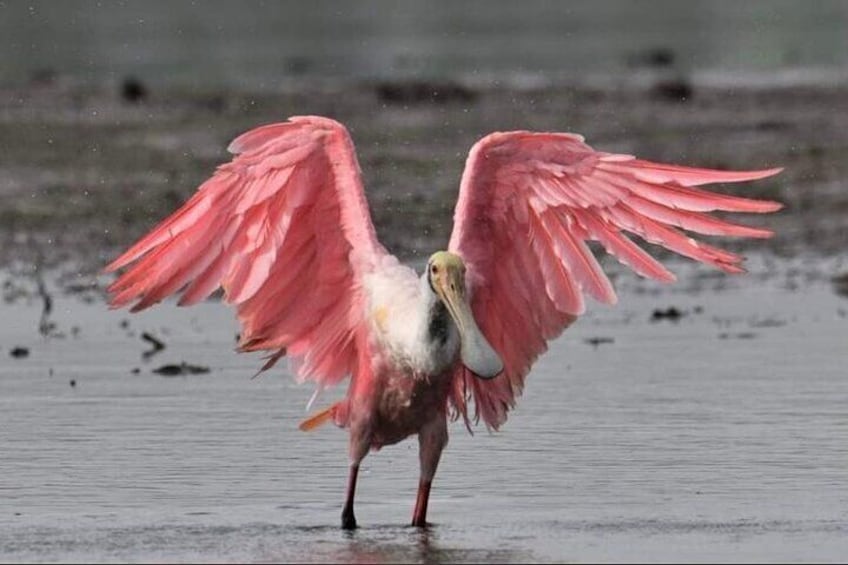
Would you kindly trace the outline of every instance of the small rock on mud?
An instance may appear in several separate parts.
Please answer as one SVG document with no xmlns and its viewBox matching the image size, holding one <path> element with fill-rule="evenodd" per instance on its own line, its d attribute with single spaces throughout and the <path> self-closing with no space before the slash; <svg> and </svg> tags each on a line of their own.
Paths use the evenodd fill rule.
<svg viewBox="0 0 848 565">
<path fill-rule="evenodd" d="M 196 374 L 204 374 L 210 372 L 210 368 L 205 366 L 194 365 L 183 362 L 179 364 L 167 364 L 153 370 L 154 373 L 164 376 L 176 376 Z"/>
<path fill-rule="evenodd" d="M 166 348 L 166 344 L 148 332 L 144 332 L 141 334 L 141 338 L 151 344 L 152 348 L 142 353 L 142 357 L 146 360 Z"/>
<path fill-rule="evenodd" d="M 17 346 L 10 350 L 10 355 L 14 358 L 24 358 L 28 357 L 30 353 L 29 349 L 25 347 Z"/>
<path fill-rule="evenodd" d="M 757 334 L 753 332 L 739 332 L 737 333 L 723 332 L 718 335 L 719 339 L 751 339 L 755 338 Z"/>
<path fill-rule="evenodd" d="M 384 82 L 377 85 L 376 90 L 378 98 L 381 102 L 392 104 L 420 104 L 424 103 L 443 104 L 454 102 L 470 102 L 477 98 L 477 93 L 469 88 L 453 82 L 439 83 L 420 81 L 398 81 L 394 82 Z"/>
<path fill-rule="evenodd" d="M 126 77 L 121 84 L 121 96 L 124 101 L 135 104 L 143 101 L 147 97 L 148 93 L 147 87 L 138 79 L 134 77 Z"/>
<path fill-rule="evenodd" d="M 832 280 L 836 293 L 841 296 L 848 298 L 848 272 L 847 272 L 840 275 L 833 277 Z"/>
<path fill-rule="evenodd" d="M 591 345 L 596 348 L 601 345 L 606 344 L 610 344 L 614 343 L 614 338 L 610 337 L 593 337 L 584 339 L 584 343 Z"/>
<path fill-rule="evenodd" d="M 673 49 L 669 47 L 657 47 L 655 48 L 646 50 L 635 54 L 628 58 L 629 64 L 634 67 L 644 67 L 663 68 L 672 66 L 675 62 L 675 53 Z"/>
<path fill-rule="evenodd" d="M 667 80 L 657 83 L 654 87 L 652 92 L 655 97 L 669 101 L 676 102 L 687 102 L 692 99 L 694 92 L 693 86 L 686 80 L 679 79 L 677 80 Z"/>
<path fill-rule="evenodd" d="M 654 322 L 666 319 L 673 321 L 677 321 L 686 315 L 686 314 L 676 307 L 672 306 L 664 310 L 660 308 L 654 310 L 651 316 L 651 321 Z"/>
</svg>

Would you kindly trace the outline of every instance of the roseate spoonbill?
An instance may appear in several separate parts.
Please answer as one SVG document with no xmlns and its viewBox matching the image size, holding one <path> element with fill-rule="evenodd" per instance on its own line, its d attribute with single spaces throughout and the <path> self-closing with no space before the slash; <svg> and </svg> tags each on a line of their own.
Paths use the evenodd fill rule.
<svg viewBox="0 0 848 565">
<path fill-rule="evenodd" d="M 742 257 L 691 239 L 681 229 L 712 235 L 769 238 L 769 230 L 732 224 L 704 213 L 716 210 L 759 213 L 777 211 L 782 204 L 708 192 L 696 187 L 708 183 L 749 181 L 774 175 L 782 169 L 732 172 L 668 165 L 592 150 L 578 134 L 519 131 L 489 134 L 472 146 L 463 175 L 448 250 L 432 254 L 422 275 L 403 265 L 378 242 L 370 217 L 352 141 L 345 127 L 332 119 L 309 116 L 257 128 L 236 138 L 228 148 L 236 156 L 202 185 L 190 200 L 105 268 L 110 272 L 132 264 L 109 288 L 112 308 L 133 304 L 136 312 L 183 290 L 179 305 L 195 304 L 223 286 L 226 302 L 235 304 L 242 329 L 240 350 L 271 352 L 263 371 L 285 355 L 293 359 L 297 379 L 315 381 L 317 392 L 350 376 L 347 397 L 307 419 L 299 427 L 307 431 L 329 421 L 349 430 L 350 471 L 341 527 L 355 528 L 354 497 L 359 465 L 368 452 L 418 434 L 421 477 L 412 525 L 425 526 L 430 486 L 448 438 L 447 418 L 482 421 L 493 430 L 503 424 L 536 357 L 584 311 L 584 292 L 607 304 L 617 301 L 614 290 L 585 242 L 592 239 L 639 274 L 669 283 L 675 276 L 621 232 L 626 232 L 731 273 L 741 272 Z"/>
</svg>

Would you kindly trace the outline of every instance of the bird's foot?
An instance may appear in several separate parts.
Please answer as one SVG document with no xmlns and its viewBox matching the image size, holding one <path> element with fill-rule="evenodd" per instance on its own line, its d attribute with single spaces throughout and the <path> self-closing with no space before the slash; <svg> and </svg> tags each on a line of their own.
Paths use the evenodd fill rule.
<svg viewBox="0 0 848 565">
<path fill-rule="evenodd" d="M 344 511 L 342 514 L 341 527 L 345 530 L 354 530 L 358 528 L 357 523 L 353 512 Z"/>
<path fill-rule="evenodd" d="M 412 520 L 411 527 L 412 527 L 424 529 L 427 529 L 432 525 L 425 520 L 413 518 L 415 519 Z"/>
</svg>

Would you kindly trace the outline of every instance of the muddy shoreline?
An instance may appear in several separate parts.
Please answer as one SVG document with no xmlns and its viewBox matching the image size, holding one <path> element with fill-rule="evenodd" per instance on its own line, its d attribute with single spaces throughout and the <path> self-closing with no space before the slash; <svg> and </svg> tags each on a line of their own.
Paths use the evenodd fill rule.
<svg viewBox="0 0 848 565">
<path fill-rule="evenodd" d="M 28 85 L 0 88 L 0 259 L 9 271 L 26 274 L 43 267 L 70 264 L 79 285 L 97 285 L 95 274 L 112 256 L 180 205 L 227 155 L 224 149 L 232 138 L 251 127 L 300 114 L 321 114 L 339 119 L 351 129 L 362 166 L 369 202 L 379 235 L 390 250 L 409 260 L 446 245 L 464 159 L 473 142 L 493 130 L 521 129 L 581 132 L 595 148 L 639 155 L 643 158 L 709 167 L 749 169 L 783 166 L 785 171 L 775 178 L 728 189 L 735 193 L 780 200 L 787 205 L 779 214 L 750 218 L 750 224 L 773 228 L 777 235 L 769 241 L 725 241 L 730 249 L 766 251 L 779 257 L 832 256 L 844 252 L 848 224 L 848 83 L 718 86 L 658 76 L 648 80 L 579 84 L 520 84 L 444 82 L 303 81 L 276 92 L 158 90 L 130 79 L 93 86 L 66 77 L 36 76 Z"/>
</svg>

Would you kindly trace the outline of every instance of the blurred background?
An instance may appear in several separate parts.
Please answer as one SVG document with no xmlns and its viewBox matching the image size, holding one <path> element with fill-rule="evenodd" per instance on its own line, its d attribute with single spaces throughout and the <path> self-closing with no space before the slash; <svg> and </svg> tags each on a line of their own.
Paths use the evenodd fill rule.
<svg viewBox="0 0 848 565">
<path fill-rule="evenodd" d="M 743 190 L 786 201 L 792 211 L 776 220 L 779 236 L 768 245 L 788 254 L 811 245 L 830 254 L 841 249 L 848 201 L 843 188 L 848 149 L 848 6 L 843 2 L 519 2 L 257 2 L 74 2 L 0 2 L 0 240 L 6 258 L 55 262 L 72 258 L 88 273 L 182 202 L 226 155 L 227 141 L 248 128 L 303 113 L 335 116 L 350 128 L 359 152 L 378 231 L 393 251 L 410 258 L 445 244 L 465 154 L 476 139 L 496 129 L 579 131 L 597 148 L 694 165 L 743 168 L 787 167 L 786 174 Z M 80 246 L 97 251 L 78 258 Z"/>
<path fill-rule="evenodd" d="M 839 1 L 709 2 L 683 3 L 672 0 L 644 2 L 602 1 L 452 2 L 377 1 L 343 3 L 321 0 L 308 2 L 212 1 L 93 2 L 76 0 L 64 2 L 4 2 L 0 30 L 4 47 L 0 70 L 4 84 L 21 83 L 38 74 L 67 74 L 96 83 L 135 75 L 155 86 L 187 85 L 199 88 L 222 87 L 274 90 L 298 77 L 369 78 L 457 78 L 551 80 L 604 78 L 610 74 L 625 75 L 642 66 L 673 66 L 681 71 L 723 75 L 799 71 L 808 77 L 844 74 L 848 63 L 847 5 Z"/>
</svg>

